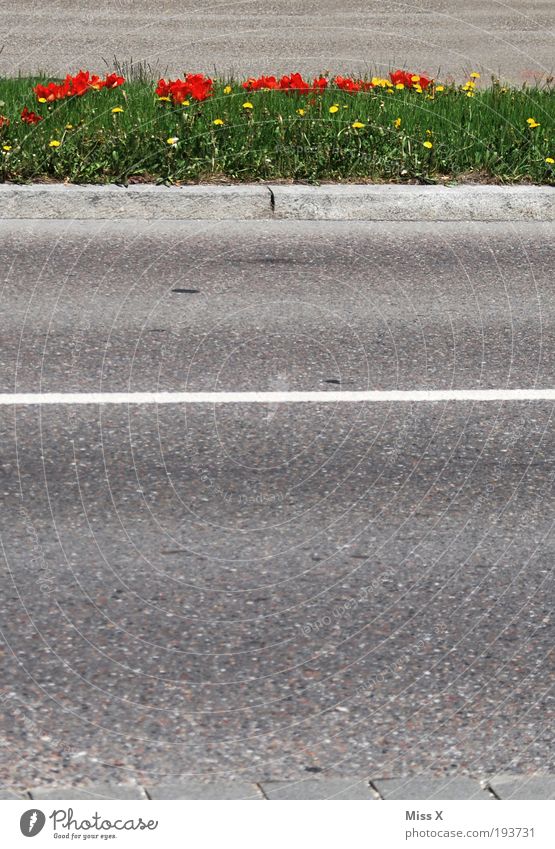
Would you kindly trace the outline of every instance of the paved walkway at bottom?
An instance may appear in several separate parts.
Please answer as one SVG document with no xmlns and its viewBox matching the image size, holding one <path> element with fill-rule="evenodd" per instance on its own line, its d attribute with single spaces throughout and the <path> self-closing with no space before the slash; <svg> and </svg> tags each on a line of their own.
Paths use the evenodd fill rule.
<svg viewBox="0 0 555 849">
<path fill-rule="evenodd" d="M 543 775 L 506 775 L 479 779 L 463 776 L 436 778 L 421 776 L 381 779 L 370 779 L 353 776 L 344 778 L 308 777 L 302 776 L 295 780 L 283 781 L 261 780 L 257 782 L 235 781 L 203 782 L 193 779 L 142 785 L 122 785 L 96 784 L 76 787 L 53 785 L 31 788 L 23 793 L 0 787 L 0 799 L 67 800 L 109 799 L 180 800 L 366 800 L 491 800 L 508 799 L 555 800 L 555 774 Z"/>
</svg>

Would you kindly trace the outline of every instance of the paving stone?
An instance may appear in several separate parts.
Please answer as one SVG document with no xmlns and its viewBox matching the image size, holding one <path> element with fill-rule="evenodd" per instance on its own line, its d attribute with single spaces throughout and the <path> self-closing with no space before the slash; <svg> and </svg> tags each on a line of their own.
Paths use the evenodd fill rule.
<svg viewBox="0 0 555 849">
<path fill-rule="evenodd" d="M 7 787 L 0 787 L 0 800 L 21 800 L 27 798 L 24 793 L 19 792 Z"/>
<path fill-rule="evenodd" d="M 93 799 L 114 799 L 119 800 L 130 799 L 146 799 L 143 789 L 133 785 L 116 785 L 98 784 L 87 787 L 47 786 L 30 789 L 31 798 L 35 800 L 46 800 L 51 799 L 70 800 Z"/>
<path fill-rule="evenodd" d="M 258 787 L 254 783 L 226 781 L 205 783 L 192 781 L 178 782 L 153 785 L 147 785 L 145 788 L 148 795 L 152 800 L 173 799 L 206 800 L 262 800 L 263 796 Z"/>
<path fill-rule="evenodd" d="M 498 775 L 488 781 L 489 785 L 493 791 L 500 799 L 543 800 L 555 800 L 555 774 L 542 776 L 538 775 L 523 776 L 509 775 Z"/>
<path fill-rule="evenodd" d="M 375 800 L 376 798 L 366 779 L 346 778 L 326 778 L 321 779 L 301 779 L 287 782 L 277 781 L 264 781 L 260 783 L 266 797 L 271 800 L 354 800 Z"/>
<path fill-rule="evenodd" d="M 371 780 L 373 784 L 384 799 L 391 800 L 420 799 L 424 800 L 433 799 L 449 800 L 480 799 L 494 799 L 487 789 L 483 789 L 478 781 L 467 777 L 460 777 L 430 778 L 423 776 L 416 777 L 393 779 L 381 779 Z"/>
</svg>

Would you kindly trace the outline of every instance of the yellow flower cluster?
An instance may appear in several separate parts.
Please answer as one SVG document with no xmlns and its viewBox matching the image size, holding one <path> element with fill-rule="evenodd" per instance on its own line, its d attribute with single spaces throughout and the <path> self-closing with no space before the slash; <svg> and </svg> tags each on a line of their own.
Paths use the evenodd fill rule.
<svg viewBox="0 0 555 849">
<path fill-rule="evenodd" d="M 469 78 L 463 86 L 461 86 L 461 91 L 465 92 L 467 97 L 474 97 L 476 85 L 475 80 L 480 78 L 480 74 L 477 72 L 472 72 L 469 77 Z"/>
<path fill-rule="evenodd" d="M 388 79 L 376 77 L 372 77 L 371 83 L 375 87 L 388 88 L 393 88 L 393 83 Z"/>
</svg>

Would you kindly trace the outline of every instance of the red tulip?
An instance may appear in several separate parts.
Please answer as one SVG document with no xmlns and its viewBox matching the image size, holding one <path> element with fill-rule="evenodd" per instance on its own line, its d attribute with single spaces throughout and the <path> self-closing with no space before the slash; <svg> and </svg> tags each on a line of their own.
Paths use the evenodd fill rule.
<svg viewBox="0 0 555 849">
<path fill-rule="evenodd" d="M 38 124 L 43 118 L 39 115 L 32 111 L 29 111 L 27 107 L 24 107 L 21 113 L 21 118 L 22 122 L 32 125 Z"/>
<path fill-rule="evenodd" d="M 202 101 L 213 95 L 213 81 L 202 74 L 188 74 L 184 80 L 180 79 L 166 81 L 160 78 L 156 90 L 156 94 L 160 97 L 170 97 L 174 103 L 183 103 L 186 99 L 191 98 L 198 101 Z"/>
<path fill-rule="evenodd" d="M 347 91 L 352 93 L 360 91 L 362 86 L 360 82 L 352 79 L 340 76 L 337 76 L 334 81 L 337 87 L 342 90 Z"/>
<path fill-rule="evenodd" d="M 412 88 L 418 85 L 424 90 L 430 85 L 431 80 L 427 77 L 402 70 L 397 70 L 389 74 L 391 81 L 394 85 L 401 84 L 408 88 Z M 412 77 L 418 77 L 418 80 L 413 80 Z"/>
</svg>

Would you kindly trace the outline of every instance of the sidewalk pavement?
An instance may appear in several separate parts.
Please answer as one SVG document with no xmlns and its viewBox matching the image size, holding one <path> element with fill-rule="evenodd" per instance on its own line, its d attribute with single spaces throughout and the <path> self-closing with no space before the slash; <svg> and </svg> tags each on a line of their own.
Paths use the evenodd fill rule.
<svg viewBox="0 0 555 849">
<path fill-rule="evenodd" d="M 60 785 L 51 785 L 32 788 L 24 792 L 11 791 L 7 788 L 0 788 L 0 799 L 71 800 L 103 799 L 108 800 L 343 800 L 504 800 L 512 799 L 529 800 L 555 800 L 555 774 L 537 775 L 516 775 L 506 774 L 481 779 L 464 776 L 438 777 L 417 776 L 394 778 L 328 777 L 302 776 L 295 780 L 281 781 L 260 779 L 257 783 L 240 780 L 223 780 L 206 782 L 195 779 L 177 779 L 171 782 L 121 785 L 95 784 L 89 786 L 71 787 Z"/>
</svg>

